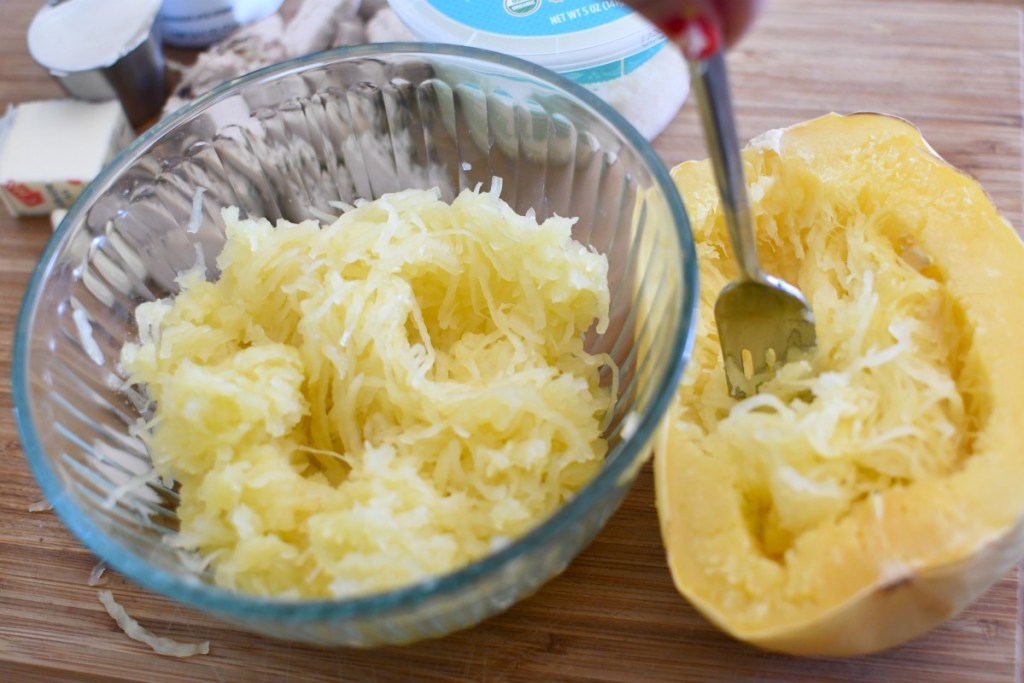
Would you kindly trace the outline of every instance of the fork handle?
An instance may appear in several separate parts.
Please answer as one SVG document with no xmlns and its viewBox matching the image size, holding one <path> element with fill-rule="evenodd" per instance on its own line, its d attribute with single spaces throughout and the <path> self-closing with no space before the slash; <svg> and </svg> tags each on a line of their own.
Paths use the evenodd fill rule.
<svg viewBox="0 0 1024 683">
<path fill-rule="evenodd" d="M 742 278 L 750 280 L 763 280 L 763 274 L 757 254 L 754 229 L 737 137 L 724 56 L 720 50 L 703 59 L 689 59 L 691 76 L 710 158 L 723 205 L 723 211 L 729 236 Z"/>
</svg>

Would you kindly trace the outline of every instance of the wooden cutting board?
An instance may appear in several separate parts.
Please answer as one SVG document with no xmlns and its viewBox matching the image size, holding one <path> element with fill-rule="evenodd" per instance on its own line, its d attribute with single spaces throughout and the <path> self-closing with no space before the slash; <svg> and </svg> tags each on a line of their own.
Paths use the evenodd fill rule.
<svg viewBox="0 0 1024 683">
<path fill-rule="evenodd" d="M 23 460 L 12 417 L 9 381 L 0 389 L 0 680 L 16 683 L 39 681 L 584 681 L 853 681 L 1021 682 L 1021 604 L 1019 571 L 1011 573 L 958 618 L 913 643 L 879 655 L 849 660 L 809 660 L 764 653 L 735 642 L 717 632 L 676 594 L 663 560 L 649 470 L 644 471 L 628 500 L 591 547 L 563 574 L 530 599 L 478 627 L 435 642 L 373 651 L 325 650 L 255 637 L 137 589 L 115 575 L 107 585 L 127 609 L 155 632 L 182 639 L 210 639 L 211 655 L 182 661 L 163 658 L 127 638 L 112 623 L 85 582 L 95 561 L 51 514 L 26 511 L 41 496 Z M 730 58 L 741 134 L 745 137 L 831 111 L 877 110 L 897 114 L 915 122 L 942 156 L 979 178 L 1007 217 L 1020 227 L 1022 203 L 1021 136 L 1021 0 L 986 3 L 927 2 L 920 0 L 772 0 L 755 31 Z M 49 230 L 44 220 L 13 220 L 3 214 L 0 227 L 0 359 L 10 365 L 12 331 L 21 294 Z M 0 27 L 0 104 L 59 95 L 55 86 L 31 63 L 24 49 L 24 29 L 39 0 L 3 0 Z M 655 146 L 668 164 L 704 155 L 692 106 L 688 104 Z"/>
</svg>

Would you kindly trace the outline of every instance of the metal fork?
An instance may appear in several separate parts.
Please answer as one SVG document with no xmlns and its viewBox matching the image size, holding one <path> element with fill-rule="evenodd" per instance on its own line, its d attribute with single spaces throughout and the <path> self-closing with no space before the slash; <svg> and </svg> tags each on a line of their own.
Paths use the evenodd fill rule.
<svg viewBox="0 0 1024 683">
<path fill-rule="evenodd" d="M 784 363 L 812 355 L 816 347 L 816 335 L 813 314 L 801 292 L 794 286 L 767 274 L 762 270 L 757 254 L 754 228 L 738 144 L 723 52 L 719 51 L 704 59 L 689 61 L 692 80 L 732 247 L 739 266 L 739 277 L 722 290 L 715 304 L 715 316 L 730 394 L 739 399 L 755 394 L 761 385 L 775 376 L 777 369 Z"/>
</svg>

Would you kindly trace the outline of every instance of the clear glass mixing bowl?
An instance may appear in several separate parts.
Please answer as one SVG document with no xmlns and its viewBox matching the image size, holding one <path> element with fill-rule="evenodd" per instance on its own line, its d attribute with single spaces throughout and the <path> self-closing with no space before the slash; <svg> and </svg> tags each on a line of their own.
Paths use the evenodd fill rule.
<svg viewBox="0 0 1024 683">
<path fill-rule="evenodd" d="M 509 57 L 468 48 L 414 44 L 383 44 L 326 52 L 273 66 L 229 83 L 160 122 L 117 157 L 83 193 L 45 249 L 25 297 L 16 332 L 12 379 L 18 426 L 27 458 L 46 496 L 69 529 L 103 561 L 142 586 L 261 633 L 314 643 L 359 646 L 408 642 L 464 628 L 505 609 L 560 572 L 595 535 L 622 500 L 649 453 L 652 439 L 677 385 L 694 332 L 697 280 L 695 252 L 684 209 L 666 170 L 644 139 L 600 99 L 547 70 Z M 517 211 L 578 217 L 574 237 L 609 256 L 612 323 L 606 333 L 588 336 L 590 349 L 610 352 L 621 368 L 620 395 L 607 434 L 611 451 L 600 474 L 552 516 L 513 543 L 462 569 L 393 591 L 346 600 L 293 600 L 255 597 L 223 589 L 163 540 L 176 529 L 174 487 L 138 481 L 150 467 L 146 448 L 128 430 L 146 407 L 143 395 L 125 386 L 117 358 L 124 342 L 138 338 L 132 312 L 139 303 L 174 294 L 176 274 L 194 264 L 199 243 L 211 274 L 225 235 L 218 208 L 234 204 L 245 215 L 298 220 L 334 213 L 329 201 L 374 198 L 394 190 L 436 186 L 449 201 L 462 188 L 491 184 L 492 176 L 503 179 L 503 196 Z M 201 186 L 199 224 L 194 224 L 193 203 Z"/>
</svg>

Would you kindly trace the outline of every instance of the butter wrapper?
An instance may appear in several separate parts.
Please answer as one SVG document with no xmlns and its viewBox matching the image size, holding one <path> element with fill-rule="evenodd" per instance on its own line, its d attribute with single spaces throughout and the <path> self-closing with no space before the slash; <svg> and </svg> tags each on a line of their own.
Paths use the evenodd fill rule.
<svg viewBox="0 0 1024 683">
<path fill-rule="evenodd" d="M 72 100 L 49 100 L 25 103 L 10 107 L 0 122 L 0 199 L 13 216 L 47 215 L 56 209 L 68 209 L 85 187 L 100 171 L 135 136 L 117 101 L 95 103 Z"/>
</svg>

